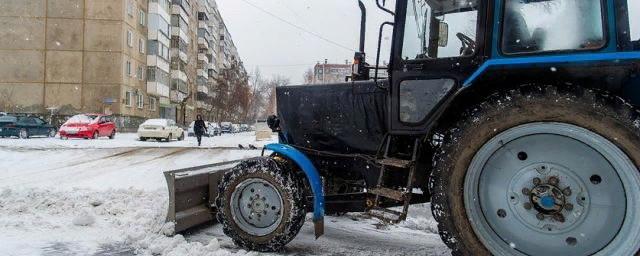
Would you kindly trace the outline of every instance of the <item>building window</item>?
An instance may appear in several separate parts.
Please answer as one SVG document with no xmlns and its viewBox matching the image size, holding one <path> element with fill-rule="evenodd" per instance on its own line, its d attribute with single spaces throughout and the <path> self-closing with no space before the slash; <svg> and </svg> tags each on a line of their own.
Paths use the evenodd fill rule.
<svg viewBox="0 0 640 256">
<path fill-rule="evenodd" d="M 149 103 L 149 110 L 154 111 L 156 110 L 156 99 L 151 97 L 148 99 L 150 100 Z"/>
<path fill-rule="evenodd" d="M 126 91 L 125 94 L 125 105 L 131 107 L 132 105 L 132 92 L 130 91 Z"/>
<path fill-rule="evenodd" d="M 145 53 L 145 40 L 142 38 L 140 38 L 139 41 L 139 52 L 143 54 Z"/>
<path fill-rule="evenodd" d="M 137 76 L 140 81 L 142 81 L 144 79 L 143 68 L 144 67 L 139 66 L 137 69 Z"/>
<path fill-rule="evenodd" d="M 131 3 L 135 0 L 128 0 L 127 3 L 127 14 L 132 17 L 133 17 L 133 3 Z"/>
<path fill-rule="evenodd" d="M 143 26 L 146 26 L 146 14 L 141 8 L 139 11 L 139 24 Z"/>
<path fill-rule="evenodd" d="M 132 65 L 131 61 L 127 60 L 126 63 L 126 75 L 130 77 L 132 76 Z"/>
<path fill-rule="evenodd" d="M 142 93 L 138 93 L 137 98 L 137 108 L 142 109 L 144 108 L 144 95 Z"/>
<path fill-rule="evenodd" d="M 127 33 L 127 43 L 129 47 L 133 47 L 133 35 L 132 31 L 128 30 Z"/>
</svg>

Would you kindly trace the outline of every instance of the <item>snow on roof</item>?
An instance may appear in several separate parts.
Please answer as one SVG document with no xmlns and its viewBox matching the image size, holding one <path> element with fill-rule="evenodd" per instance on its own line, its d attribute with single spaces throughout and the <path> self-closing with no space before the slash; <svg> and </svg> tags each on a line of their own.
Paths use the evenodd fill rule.
<svg viewBox="0 0 640 256">
<path fill-rule="evenodd" d="M 166 126 L 168 122 L 168 120 L 166 119 L 149 119 L 144 122 L 143 125 L 151 125 Z"/>
</svg>

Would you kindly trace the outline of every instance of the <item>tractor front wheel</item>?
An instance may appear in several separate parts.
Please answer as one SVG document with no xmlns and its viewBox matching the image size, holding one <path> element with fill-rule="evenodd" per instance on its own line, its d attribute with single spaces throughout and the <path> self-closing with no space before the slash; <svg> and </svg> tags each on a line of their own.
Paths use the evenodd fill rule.
<svg viewBox="0 0 640 256">
<path fill-rule="evenodd" d="M 279 251 L 297 235 L 305 220 L 304 194 L 302 182 L 296 177 L 294 173 L 271 158 L 258 158 L 243 162 L 226 174 L 219 186 L 219 192 L 216 202 L 218 208 L 217 219 L 223 226 L 224 233 L 233 239 L 235 244 L 246 249 L 263 252 L 274 252 Z"/>
<path fill-rule="evenodd" d="M 640 131 L 640 116 L 636 110 L 619 98 L 579 87 L 561 88 L 550 86 L 529 86 L 493 95 L 481 103 L 473 106 L 448 128 L 443 129 L 444 141 L 436 159 L 436 167 L 431 175 L 432 212 L 439 224 L 439 233 L 455 255 L 635 255 L 640 251 Z"/>
</svg>

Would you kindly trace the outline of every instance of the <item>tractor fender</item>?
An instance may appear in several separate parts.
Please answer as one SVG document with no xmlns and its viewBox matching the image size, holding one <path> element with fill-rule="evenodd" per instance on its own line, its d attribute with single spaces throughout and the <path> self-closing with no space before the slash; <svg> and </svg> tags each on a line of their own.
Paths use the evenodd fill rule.
<svg viewBox="0 0 640 256">
<path fill-rule="evenodd" d="M 264 147 L 264 149 L 272 151 L 286 157 L 297 164 L 305 174 L 311 187 L 314 198 L 314 202 L 313 219 L 316 239 L 324 234 L 324 209 L 325 205 L 324 200 L 324 195 L 322 181 L 318 171 L 310 160 L 303 153 L 291 146 L 283 144 L 269 144 Z"/>
</svg>

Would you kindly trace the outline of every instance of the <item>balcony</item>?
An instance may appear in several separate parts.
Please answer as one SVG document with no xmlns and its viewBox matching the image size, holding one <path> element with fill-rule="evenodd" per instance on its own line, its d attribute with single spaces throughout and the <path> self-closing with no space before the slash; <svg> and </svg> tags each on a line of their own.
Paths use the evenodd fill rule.
<svg viewBox="0 0 640 256">
<path fill-rule="evenodd" d="M 198 44 L 200 49 L 210 49 L 210 46 L 208 40 L 204 38 L 200 37 L 198 39 Z"/>
<path fill-rule="evenodd" d="M 186 21 L 187 19 L 188 21 L 189 14 L 191 10 L 191 7 L 188 1 L 184 0 L 173 0 L 172 3 L 173 3 L 172 8 L 172 14 L 180 15 L 184 17 Z"/>
<path fill-rule="evenodd" d="M 207 70 L 205 69 L 197 69 L 197 76 L 205 78 L 207 77 Z"/>
<path fill-rule="evenodd" d="M 206 64 L 204 65 L 208 65 L 209 61 L 210 63 L 209 57 L 205 56 L 207 55 L 203 53 L 199 53 L 198 56 L 198 61 L 203 62 Z"/>
<path fill-rule="evenodd" d="M 167 72 L 171 71 L 170 70 L 170 63 L 162 58 L 156 55 L 147 55 L 147 66 L 155 66 Z"/>
<path fill-rule="evenodd" d="M 171 73 L 171 78 L 173 79 L 177 79 L 182 81 L 186 83 L 187 81 L 187 77 L 186 73 L 180 70 L 172 70 Z"/>
<path fill-rule="evenodd" d="M 176 90 L 171 90 L 170 95 L 170 101 L 174 103 L 179 103 L 183 101 L 186 97 L 186 94 Z"/>
<path fill-rule="evenodd" d="M 190 39 L 188 34 L 183 30 L 176 26 L 172 26 L 171 32 L 172 36 L 174 36 L 178 37 L 188 44 L 190 43 Z"/>
<path fill-rule="evenodd" d="M 209 94 L 209 90 L 207 86 L 201 85 L 200 85 L 197 87 L 197 91 L 205 94 Z"/>
<path fill-rule="evenodd" d="M 170 95 L 170 90 L 169 86 L 158 82 L 147 82 L 147 93 L 154 96 L 163 97 L 169 97 Z"/>
</svg>

